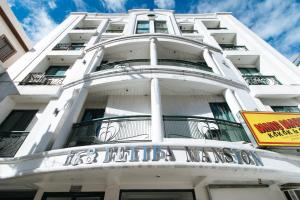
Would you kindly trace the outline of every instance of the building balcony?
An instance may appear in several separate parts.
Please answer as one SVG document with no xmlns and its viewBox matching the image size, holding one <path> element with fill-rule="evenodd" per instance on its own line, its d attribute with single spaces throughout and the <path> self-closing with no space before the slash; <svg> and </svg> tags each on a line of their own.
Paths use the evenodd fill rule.
<svg viewBox="0 0 300 200">
<path fill-rule="evenodd" d="M 52 49 L 56 51 L 56 50 L 60 51 L 63 50 L 67 51 L 68 50 L 81 50 L 85 47 L 84 44 L 85 43 L 60 43 L 56 45 L 56 46 Z"/>
<path fill-rule="evenodd" d="M 275 76 L 271 76 L 257 75 L 243 75 L 243 77 L 248 84 L 251 85 L 282 85 L 277 79 Z"/>
<path fill-rule="evenodd" d="M 211 68 L 207 66 L 205 62 L 193 62 L 184 60 L 166 59 L 158 59 L 158 65 L 164 65 L 173 66 L 184 67 L 188 68 L 197 69 L 209 72 L 213 72 Z M 123 68 L 128 67 L 142 65 L 149 65 L 150 61 L 149 59 L 134 59 L 130 60 L 126 60 L 114 62 L 103 63 L 99 66 L 96 69 L 96 71 L 111 69 Z"/>
<path fill-rule="evenodd" d="M 14 157 L 16 153 L 23 143 L 29 133 L 30 132 L 22 131 L 9 131 L 5 132 L 1 131 L 0 134 L 0 157 Z"/>
<path fill-rule="evenodd" d="M 241 124 L 229 121 L 211 118 L 191 116 L 164 116 L 164 120 L 165 136 L 167 138 L 182 138 L 203 139 L 214 140 L 234 142 L 241 141 L 251 142 L 250 141 Z"/>
<path fill-rule="evenodd" d="M 74 124 L 70 138 L 65 147 L 70 147 L 87 145 L 117 143 L 140 142 L 144 142 L 151 141 L 151 116 L 130 116 L 107 118 L 101 118 Z M 250 142 L 242 126 L 238 123 L 222 120 L 210 118 L 189 116 L 164 116 L 165 138 L 179 138 L 202 139 L 225 141 L 233 142 L 242 141 Z"/>
<path fill-rule="evenodd" d="M 27 75 L 24 80 L 23 80 L 18 84 L 23 85 L 61 85 L 65 77 L 66 76 L 48 75 L 44 74 L 46 73 L 31 73 Z"/>
<path fill-rule="evenodd" d="M 240 45 L 224 44 L 219 44 L 221 48 L 225 51 L 247 51 L 249 50 L 245 47 L 247 46 Z"/>
<path fill-rule="evenodd" d="M 151 117 L 146 115 L 142 116 L 126 116 L 122 117 L 102 118 L 84 122 L 78 123 L 73 125 L 72 133 L 70 138 L 66 146 L 68 147 L 88 145 L 96 144 L 119 143 L 133 142 L 140 141 L 151 141 Z"/>
</svg>

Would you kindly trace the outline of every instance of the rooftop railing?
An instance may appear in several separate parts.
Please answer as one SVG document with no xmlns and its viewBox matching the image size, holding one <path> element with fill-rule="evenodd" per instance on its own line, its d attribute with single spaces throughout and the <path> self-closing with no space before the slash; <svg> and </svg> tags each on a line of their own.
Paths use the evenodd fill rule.
<svg viewBox="0 0 300 200">
<path fill-rule="evenodd" d="M 239 45 L 225 44 L 220 44 L 220 45 L 223 50 L 230 51 L 236 51 L 238 50 L 245 51 L 249 50 L 245 47 L 247 46 Z"/>
<path fill-rule="evenodd" d="M 27 75 L 24 80 L 23 80 L 18 84 L 23 85 L 58 85 L 62 84 L 63 80 L 64 80 L 65 76 L 49 75 L 44 74 L 46 73 L 31 73 Z"/>
<path fill-rule="evenodd" d="M 256 75 L 243 75 L 244 80 L 250 85 L 282 85 L 281 82 L 279 82 L 275 76 Z"/>
<path fill-rule="evenodd" d="M 89 121 L 78 123 L 73 125 L 71 136 L 66 146 L 68 147 L 89 145 L 96 144 L 121 143 L 141 141 L 147 141 L 151 140 L 151 120 L 150 116 L 146 115 L 139 116 L 126 116 L 122 117 L 102 118 L 96 119 Z"/>
<path fill-rule="evenodd" d="M 14 157 L 18 150 L 21 146 L 29 133 L 30 132 L 20 131 L 0 131 L 0 157 Z"/>
<path fill-rule="evenodd" d="M 110 69 L 122 68 L 134 66 L 143 65 L 150 65 L 150 60 L 148 59 L 132 59 L 134 60 L 129 60 L 119 61 L 113 62 L 101 63 L 101 65 L 96 68 L 96 71 L 98 71 Z M 212 70 L 211 68 L 207 66 L 205 62 L 194 62 L 182 60 L 168 59 L 158 59 L 158 65 L 166 65 L 175 66 L 184 67 L 202 70 L 205 71 L 212 72 Z"/>
<path fill-rule="evenodd" d="M 80 50 L 84 48 L 85 47 L 83 43 L 73 44 L 75 43 L 60 43 L 56 45 L 53 49 L 54 50 Z"/>
<path fill-rule="evenodd" d="M 164 120 L 165 136 L 167 138 L 181 138 L 204 139 L 213 140 L 228 141 L 232 142 L 241 141 L 250 142 L 250 141 L 241 124 L 229 121 L 211 118 L 190 116 L 164 116 Z"/>
</svg>

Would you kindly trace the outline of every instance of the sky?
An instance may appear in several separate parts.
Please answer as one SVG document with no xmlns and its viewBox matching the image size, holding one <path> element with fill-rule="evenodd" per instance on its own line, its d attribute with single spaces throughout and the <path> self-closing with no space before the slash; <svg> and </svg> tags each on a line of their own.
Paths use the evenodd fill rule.
<svg viewBox="0 0 300 200">
<path fill-rule="evenodd" d="M 290 59 L 300 53 L 300 0 L 6 0 L 22 25 L 27 34 L 34 44 L 50 32 L 68 16 L 70 12 L 84 11 L 86 12 L 115 13 L 125 12 L 130 9 L 139 8 L 147 8 L 152 10 L 156 8 L 167 9 L 173 9 L 177 13 L 199 13 L 222 12 L 232 12 L 233 15 L 248 27 L 284 55 Z"/>
</svg>

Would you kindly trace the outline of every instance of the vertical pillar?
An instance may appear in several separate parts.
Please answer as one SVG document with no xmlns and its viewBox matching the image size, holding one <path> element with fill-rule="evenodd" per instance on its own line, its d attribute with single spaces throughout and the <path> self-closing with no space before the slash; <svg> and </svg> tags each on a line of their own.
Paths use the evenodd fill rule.
<svg viewBox="0 0 300 200">
<path fill-rule="evenodd" d="M 206 47 L 203 51 L 203 57 L 207 65 L 213 69 L 213 71 L 219 74 L 221 74 L 221 73 L 212 57 L 209 50 Z"/>
<path fill-rule="evenodd" d="M 100 46 L 96 51 L 93 57 L 89 63 L 89 65 L 87 67 L 85 74 L 88 74 L 94 72 L 96 67 L 99 66 L 102 61 L 104 54 L 104 46 Z"/>
<path fill-rule="evenodd" d="M 119 199 L 120 188 L 118 184 L 111 184 L 113 185 L 108 185 L 105 190 L 105 195 L 104 200 L 114 200 Z"/>
<path fill-rule="evenodd" d="M 226 89 L 223 94 L 224 94 L 224 97 L 230 109 L 231 110 L 236 121 L 239 122 L 239 120 L 238 115 L 237 115 L 240 110 L 242 110 L 242 107 L 241 106 L 235 97 L 231 89 Z"/>
<path fill-rule="evenodd" d="M 157 48 L 156 44 L 157 40 L 156 38 L 150 38 L 150 65 L 157 65 Z"/>
<path fill-rule="evenodd" d="M 159 81 L 157 78 L 153 78 L 151 81 L 151 128 L 152 142 L 162 142 L 164 134 L 163 121 L 162 110 L 161 101 L 161 97 L 160 90 Z"/>
</svg>

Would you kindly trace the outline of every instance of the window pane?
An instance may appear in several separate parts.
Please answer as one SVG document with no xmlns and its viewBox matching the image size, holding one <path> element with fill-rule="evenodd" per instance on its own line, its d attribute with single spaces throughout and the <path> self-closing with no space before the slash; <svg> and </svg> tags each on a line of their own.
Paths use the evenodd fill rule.
<svg viewBox="0 0 300 200">
<path fill-rule="evenodd" d="M 243 75 L 258 75 L 261 73 L 256 69 L 258 68 L 238 68 Z"/>
<path fill-rule="evenodd" d="M 155 32 L 158 33 L 168 33 L 168 30 L 166 21 L 155 21 Z"/>
<path fill-rule="evenodd" d="M 228 103 L 210 103 L 210 107 L 212 111 L 214 116 L 216 119 L 220 119 L 224 120 L 231 121 L 235 122 L 234 118 L 227 104 Z"/>
<path fill-rule="evenodd" d="M 136 33 L 139 34 L 145 33 L 149 33 L 149 21 L 138 21 L 137 24 L 137 28 Z"/>
<path fill-rule="evenodd" d="M 66 71 L 67 71 L 68 67 L 69 66 L 50 66 L 47 70 L 45 74 L 51 76 L 64 76 Z"/>
<path fill-rule="evenodd" d="M 299 110 L 298 106 L 272 106 L 270 107 L 274 110 L 272 111 L 279 112 L 300 112 L 300 108 Z"/>
<path fill-rule="evenodd" d="M 104 115 L 105 109 L 86 109 L 83 116 L 81 121 L 89 121 L 93 119 L 102 118 Z"/>
<path fill-rule="evenodd" d="M 13 110 L 9 115 L 3 122 L 0 126 L 0 131 L 25 131 L 30 122 L 31 122 L 37 111 L 38 110 Z"/>
<path fill-rule="evenodd" d="M 13 47 L 9 42 L 5 36 L 3 34 L 0 38 L 0 60 L 3 62 L 12 55 L 15 51 Z"/>
</svg>

